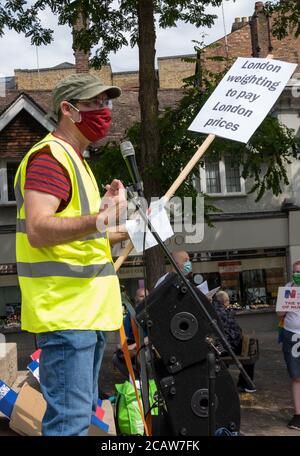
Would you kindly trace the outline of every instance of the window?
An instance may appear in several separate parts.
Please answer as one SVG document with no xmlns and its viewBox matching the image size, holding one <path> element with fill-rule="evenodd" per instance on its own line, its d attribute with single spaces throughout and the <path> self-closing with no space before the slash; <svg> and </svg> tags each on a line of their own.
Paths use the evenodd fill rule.
<svg viewBox="0 0 300 456">
<path fill-rule="evenodd" d="M 244 180 L 241 176 L 239 165 L 234 163 L 232 160 L 225 156 L 224 160 L 216 161 L 210 161 L 205 158 L 205 166 L 200 168 L 200 173 L 201 191 L 207 194 L 225 196 L 223 195 L 245 194 L 245 189 Z"/>
<path fill-rule="evenodd" d="M 233 163 L 232 161 L 225 157 L 225 165 L 226 185 L 226 189 L 228 193 L 239 192 L 241 192 L 241 181 L 240 170 L 239 165 Z"/>
<path fill-rule="evenodd" d="M 219 162 L 208 162 L 205 164 L 206 182 L 206 192 L 209 193 L 221 193 L 221 182 L 219 166 Z"/>
<path fill-rule="evenodd" d="M 243 301 L 248 305 L 259 304 L 266 303 L 267 298 L 266 293 L 266 274 L 264 269 L 256 269 L 254 270 L 248 270 L 242 271 L 241 275 L 243 294 Z"/>
<path fill-rule="evenodd" d="M 0 204 L 15 203 L 14 186 L 14 180 L 17 169 L 19 165 L 19 162 L 15 161 L 0 160 Z"/>
</svg>

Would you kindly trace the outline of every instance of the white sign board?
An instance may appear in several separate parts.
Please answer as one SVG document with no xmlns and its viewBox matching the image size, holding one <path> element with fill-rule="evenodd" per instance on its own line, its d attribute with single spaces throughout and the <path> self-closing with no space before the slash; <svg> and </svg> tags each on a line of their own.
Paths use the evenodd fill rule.
<svg viewBox="0 0 300 456">
<path fill-rule="evenodd" d="M 276 307 L 276 311 L 285 312 L 294 311 L 292 312 L 298 311 L 299 313 L 300 309 L 300 287 L 279 287 L 278 289 L 278 293 Z"/>
<path fill-rule="evenodd" d="M 144 234 L 146 229 L 145 250 L 146 250 L 158 244 L 153 235 L 145 225 L 145 222 L 140 218 L 132 220 L 126 220 L 126 228 L 129 235 L 132 243 L 134 246 L 135 250 L 139 253 L 143 252 L 144 240 Z M 163 241 L 174 235 L 168 216 L 163 203 L 160 199 L 151 203 L 149 210 L 149 219 L 153 228 Z"/>
<path fill-rule="evenodd" d="M 256 58 L 238 58 L 207 101 L 202 108 L 188 129 L 190 130 L 203 133 L 210 133 L 225 138 L 246 143 L 269 112 L 281 93 L 298 65 L 276 60 Z"/>
</svg>

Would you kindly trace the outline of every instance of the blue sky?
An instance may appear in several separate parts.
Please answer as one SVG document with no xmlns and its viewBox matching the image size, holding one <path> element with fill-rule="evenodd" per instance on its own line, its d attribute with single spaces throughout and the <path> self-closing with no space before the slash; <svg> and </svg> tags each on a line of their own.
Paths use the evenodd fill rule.
<svg viewBox="0 0 300 456">
<path fill-rule="evenodd" d="M 48 14 L 44 13 L 43 22 L 48 27 L 55 29 L 55 37 L 54 41 L 51 45 L 39 47 L 37 52 L 36 48 L 30 45 L 30 40 L 12 31 L 7 31 L 2 39 L 0 37 L 0 74 L 8 76 L 14 74 L 14 69 L 28 69 L 37 67 L 37 53 L 40 68 L 50 67 L 66 61 L 74 63 L 74 59 L 71 45 L 72 44 L 70 28 L 56 25 L 56 17 Z M 192 40 L 197 40 L 201 41 L 201 36 L 205 34 L 204 40 L 207 45 L 224 35 L 224 28 L 221 8 L 209 8 L 208 11 L 213 12 L 219 16 L 214 25 L 211 29 L 206 28 L 198 29 L 188 24 L 180 23 L 176 28 L 164 30 L 157 30 L 157 34 L 156 53 L 157 57 L 188 54 L 194 51 Z M 231 32 L 231 27 L 235 17 L 252 16 L 256 0 L 224 0 L 225 24 L 227 33 Z M 117 72 L 134 70 L 138 70 L 138 52 L 136 48 L 132 49 L 129 47 L 121 50 L 115 54 L 111 54 L 110 61 L 113 72 Z"/>
</svg>

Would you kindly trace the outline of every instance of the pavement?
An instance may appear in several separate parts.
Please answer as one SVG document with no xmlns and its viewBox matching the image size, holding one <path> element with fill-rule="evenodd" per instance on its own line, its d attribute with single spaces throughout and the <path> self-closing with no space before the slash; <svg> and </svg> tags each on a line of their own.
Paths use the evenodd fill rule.
<svg viewBox="0 0 300 456">
<path fill-rule="evenodd" d="M 277 332 L 257 333 L 260 345 L 260 357 L 255 366 L 255 374 L 254 381 L 257 389 L 256 393 L 251 394 L 247 393 L 240 394 L 241 410 L 241 432 L 247 436 L 300 436 L 300 431 L 291 430 L 287 428 L 287 424 L 294 412 L 291 391 L 291 384 L 283 358 L 281 345 L 277 341 Z M 237 378 L 238 372 L 236 368 L 230 369 L 233 378 Z"/>
<path fill-rule="evenodd" d="M 247 393 L 240 394 L 242 424 L 241 425 L 241 433 L 246 436 L 300 436 L 300 431 L 291 430 L 286 427 L 287 423 L 293 414 L 293 407 L 291 393 L 290 382 L 284 362 L 281 350 L 281 345 L 277 343 L 277 333 L 272 331 L 257 333 L 260 345 L 260 357 L 256 364 L 254 381 L 257 389 L 256 393 L 251 394 Z M 111 360 L 115 345 L 115 340 L 107 346 L 107 350 L 104 356 L 102 372 L 100 383 L 100 389 L 110 395 L 115 395 L 114 384 L 122 382 L 122 378 L 118 372 L 112 366 Z M 9 428 L 7 419 L 0 415 L 0 436 L 9 435 L 16 435 Z M 25 371 L 21 371 L 15 385 L 18 390 L 28 376 Z M 230 372 L 235 382 L 238 375 L 238 371 L 236 367 L 230 367 Z M 24 360 L 20 362 L 24 366 Z"/>
</svg>

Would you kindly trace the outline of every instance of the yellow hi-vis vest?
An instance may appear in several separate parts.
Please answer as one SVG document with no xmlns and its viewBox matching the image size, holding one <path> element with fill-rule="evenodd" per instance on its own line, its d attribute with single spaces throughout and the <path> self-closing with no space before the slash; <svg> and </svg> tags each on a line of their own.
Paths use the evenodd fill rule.
<svg viewBox="0 0 300 456">
<path fill-rule="evenodd" d="M 71 200 L 65 209 L 54 216 L 61 217 L 74 217 L 99 213 L 100 197 L 96 181 L 87 163 L 82 161 L 70 144 L 54 136 L 50 133 L 30 150 L 21 163 L 15 176 L 15 191 L 17 204 L 16 247 L 17 269 L 22 296 L 21 313 L 22 329 L 36 333 L 60 330 L 118 330 L 122 323 L 122 311 L 119 282 L 116 275 L 111 255 L 109 241 L 106 234 L 96 233 L 76 241 L 43 248 L 35 248 L 30 245 L 26 231 L 26 219 L 24 207 L 24 188 L 28 161 L 32 155 L 47 145 L 53 156 L 68 172 L 72 188 Z"/>
</svg>

